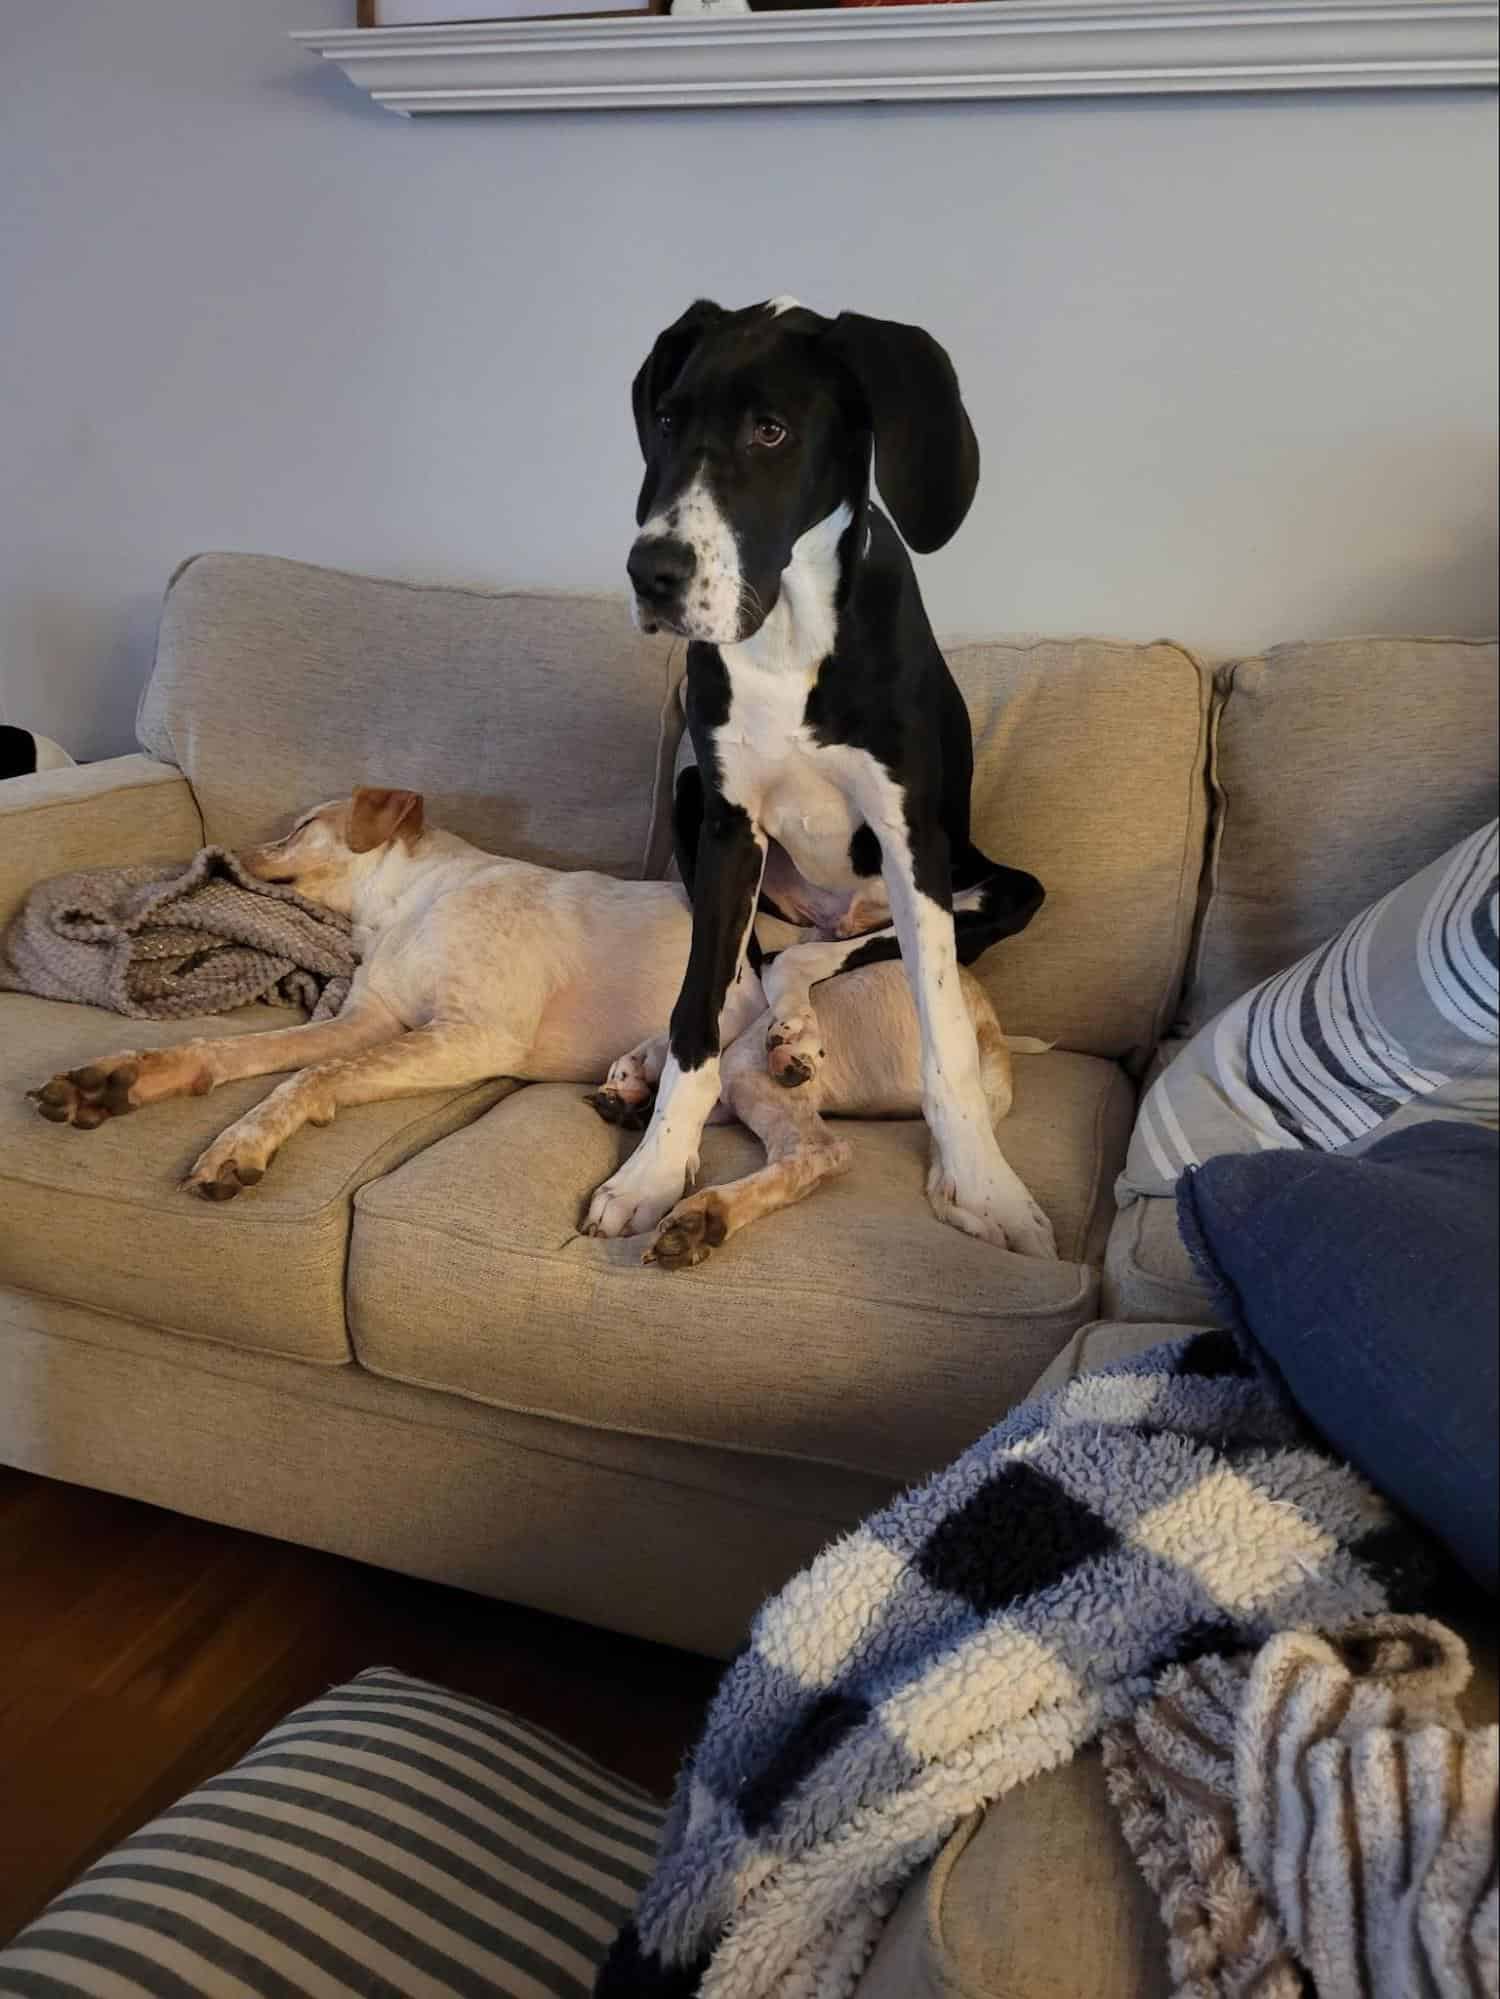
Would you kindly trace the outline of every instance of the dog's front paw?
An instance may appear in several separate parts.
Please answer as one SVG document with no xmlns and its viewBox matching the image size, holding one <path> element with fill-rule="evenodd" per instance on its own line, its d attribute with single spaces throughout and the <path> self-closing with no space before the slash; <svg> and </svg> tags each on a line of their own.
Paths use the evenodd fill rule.
<svg viewBox="0 0 1500 1999">
<path fill-rule="evenodd" d="M 125 1115 L 135 1107 L 129 1094 L 139 1072 L 132 1058 L 119 1057 L 55 1075 L 39 1088 L 26 1093 L 39 1115 L 48 1121 L 85 1130 L 96 1128 L 113 1117 Z"/>
<path fill-rule="evenodd" d="M 40 1115 L 49 1121 L 88 1131 L 150 1103 L 176 1096 L 203 1094 L 213 1086 L 208 1062 L 199 1048 L 185 1046 L 153 1051 L 121 1051 L 84 1066 L 54 1075 L 46 1084 L 26 1094 Z"/>
<path fill-rule="evenodd" d="M 49 1121 L 88 1130 L 136 1109 L 141 1101 L 137 1091 L 146 1058 L 133 1051 L 126 1051 L 73 1070 L 54 1075 L 45 1085 L 26 1094 L 41 1116 Z"/>
<path fill-rule="evenodd" d="M 230 1200 L 262 1179 L 275 1151 L 275 1145 L 251 1129 L 238 1124 L 231 1127 L 203 1152 L 180 1184 L 183 1192 L 214 1203 Z"/>
<path fill-rule="evenodd" d="M 640 1234 L 654 1228 L 682 1196 L 687 1176 L 679 1172 L 665 1174 L 642 1163 L 639 1151 L 595 1191 L 584 1219 L 581 1232 L 586 1235 L 611 1238 Z"/>
<path fill-rule="evenodd" d="M 1023 1208 L 1006 1217 L 1004 1225 L 1009 1245 L 1015 1253 L 1044 1260 L 1058 1260 L 1059 1255 L 1053 1226 L 1041 1207 L 1028 1196 Z"/>
<path fill-rule="evenodd" d="M 935 1159 L 928 1173 L 927 1194 L 930 1206 L 941 1221 L 981 1240 L 1017 1254 L 1045 1260 L 1056 1260 L 1058 1255 L 1053 1227 L 1043 1211 L 1018 1180 L 1014 1190 L 1002 1184 L 986 1184 L 982 1178 L 971 1184 L 949 1171 Z"/>
</svg>

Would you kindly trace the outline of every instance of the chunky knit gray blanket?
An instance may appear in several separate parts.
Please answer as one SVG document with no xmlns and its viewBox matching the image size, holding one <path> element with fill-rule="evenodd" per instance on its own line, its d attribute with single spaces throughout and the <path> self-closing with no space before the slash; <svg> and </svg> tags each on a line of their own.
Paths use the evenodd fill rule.
<svg viewBox="0 0 1500 1999">
<path fill-rule="evenodd" d="M 0 989 L 97 1006 L 137 1018 L 167 1019 L 223 1012 L 261 999 L 304 1008 L 316 1018 L 331 1016 L 342 1006 L 356 962 L 348 919 L 303 898 L 290 887 L 258 881 L 225 849 L 210 846 L 189 862 L 92 869 L 59 876 L 36 887 L 0 938 Z"/>
<path fill-rule="evenodd" d="M 902 1885 L 963 1818 L 1131 1715 L 1169 1661 L 1409 1607 L 1421 1555 L 1377 1493 L 1310 1440 L 1292 1409 L 1243 1357 L 1228 1333 L 1180 1337 L 1021 1406 L 949 1467 L 838 1541 L 756 1615 L 746 1648 L 727 1671 L 664 1827 L 655 1874 L 600 1974 L 597 1992 L 612 1999 L 842 1999 L 852 1990 Z"/>
</svg>

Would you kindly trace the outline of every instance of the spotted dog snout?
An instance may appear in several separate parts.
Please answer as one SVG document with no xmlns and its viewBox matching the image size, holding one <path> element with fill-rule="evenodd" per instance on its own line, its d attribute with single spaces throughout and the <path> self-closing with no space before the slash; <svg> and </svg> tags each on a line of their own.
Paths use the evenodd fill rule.
<svg viewBox="0 0 1500 1999">
<path fill-rule="evenodd" d="M 643 614 L 669 620 L 681 612 L 685 593 L 697 567 L 696 552 L 685 542 L 671 535 L 647 534 L 636 539 L 627 561 L 627 572 Z"/>
<path fill-rule="evenodd" d="M 736 536 L 701 472 L 672 502 L 645 520 L 627 558 L 627 569 L 635 594 L 638 621 L 644 629 L 667 629 L 689 639 L 718 645 L 738 643 L 756 629 L 766 608 L 744 581 Z"/>
</svg>

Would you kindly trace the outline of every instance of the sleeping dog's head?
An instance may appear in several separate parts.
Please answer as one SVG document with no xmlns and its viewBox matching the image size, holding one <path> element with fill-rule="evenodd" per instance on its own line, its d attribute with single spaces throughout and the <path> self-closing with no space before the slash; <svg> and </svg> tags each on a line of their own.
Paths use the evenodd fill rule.
<svg viewBox="0 0 1500 1999">
<path fill-rule="evenodd" d="M 966 515 L 978 481 L 978 448 L 947 353 L 923 329 L 846 312 L 830 320 L 787 299 L 732 312 L 700 300 L 659 337 L 632 385 L 633 411 L 646 468 L 637 508 L 638 535 L 627 563 L 641 625 L 716 644 L 738 643 L 754 634 L 776 601 L 781 578 L 802 535 L 848 510 L 848 526 L 861 533 L 873 451 L 875 480 L 896 525 L 911 548 L 927 553 L 950 540 Z"/>
<path fill-rule="evenodd" d="M 349 915 L 355 890 L 395 841 L 410 851 L 423 831 L 424 801 L 420 794 L 407 790 L 359 786 L 350 796 L 326 802 L 303 813 L 282 839 L 239 852 L 238 859 L 248 874 L 259 880 L 293 887 L 308 899 Z"/>
</svg>

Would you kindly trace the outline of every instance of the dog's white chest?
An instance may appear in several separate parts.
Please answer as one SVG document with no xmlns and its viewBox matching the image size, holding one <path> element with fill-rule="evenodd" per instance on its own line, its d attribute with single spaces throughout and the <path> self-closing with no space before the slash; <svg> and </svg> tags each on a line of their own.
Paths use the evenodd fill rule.
<svg viewBox="0 0 1500 1999">
<path fill-rule="evenodd" d="M 731 671 L 732 700 L 729 718 L 713 735 L 724 795 L 744 807 L 768 835 L 786 851 L 806 881 L 826 889 L 849 889 L 855 881 L 849 858 L 850 842 L 861 821 L 842 768 L 848 752 L 818 745 L 803 725 L 808 683 L 804 677 L 736 664 Z"/>
<path fill-rule="evenodd" d="M 766 794 L 760 818 L 766 833 L 786 851 L 804 880 L 818 888 L 841 891 L 852 889 L 856 881 L 850 858 L 850 843 L 861 820 L 848 798 L 809 763 L 806 768 L 788 768 Z"/>
</svg>

